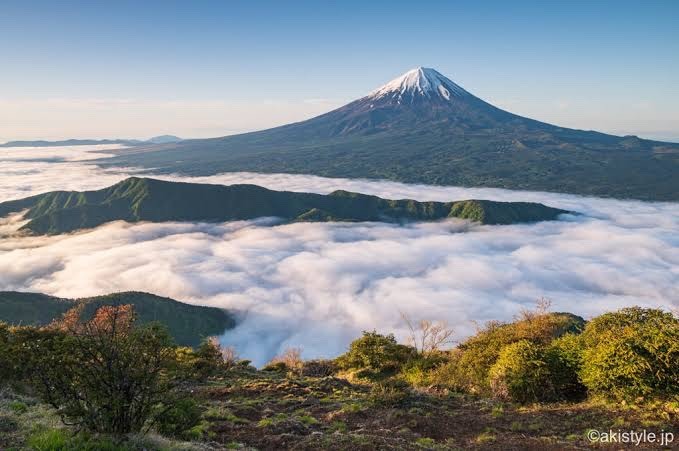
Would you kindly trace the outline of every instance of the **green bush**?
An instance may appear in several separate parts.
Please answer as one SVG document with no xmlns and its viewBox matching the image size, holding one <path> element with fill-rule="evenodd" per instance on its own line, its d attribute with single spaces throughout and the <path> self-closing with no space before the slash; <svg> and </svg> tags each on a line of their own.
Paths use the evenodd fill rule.
<svg viewBox="0 0 679 451">
<path fill-rule="evenodd" d="M 416 357 L 416 353 L 415 349 L 409 346 L 398 344 L 393 334 L 384 336 L 374 331 L 372 332 L 363 332 L 363 336 L 352 342 L 347 353 L 339 357 L 336 361 L 341 368 L 347 370 L 365 370 L 361 373 L 367 376 L 372 375 L 383 375 L 392 374 L 400 370 L 404 364 Z"/>
<path fill-rule="evenodd" d="M 464 341 L 452 355 L 455 363 L 446 365 L 440 369 L 435 377 L 437 383 L 450 388 L 479 393 L 487 393 L 492 391 L 489 385 L 489 370 L 497 361 L 502 350 L 507 346 L 520 341 L 525 340 L 541 345 L 547 345 L 554 339 L 568 333 L 577 333 L 583 326 L 584 322 L 582 318 L 566 313 L 543 313 L 537 314 L 526 312 L 521 319 L 511 323 L 490 322 L 475 335 Z"/>
<path fill-rule="evenodd" d="M 193 377 L 198 380 L 204 380 L 217 375 L 226 369 L 225 366 L 221 348 L 216 340 L 210 339 L 204 339 L 194 354 L 194 359 L 192 363 Z"/>
<path fill-rule="evenodd" d="M 7 382 L 15 375 L 13 370 L 14 364 L 13 354 L 10 349 L 10 339 L 11 335 L 9 326 L 5 322 L 0 322 L 0 384 Z"/>
<path fill-rule="evenodd" d="M 187 432 L 199 424 L 204 408 L 190 398 L 182 398 L 177 400 L 168 406 L 161 406 L 157 415 L 155 426 L 157 431 L 161 434 L 166 436 L 182 438 L 187 438 Z"/>
<path fill-rule="evenodd" d="M 586 327 L 582 337 L 584 345 L 582 368 L 580 372 L 582 380 L 591 393 L 615 399 L 650 398 L 659 398 L 679 395 L 679 324 L 679 320 L 673 315 L 657 309 L 648 309 L 633 307 L 602 315 L 592 320 Z"/>
<path fill-rule="evenodd" d="M 428 355 L 422 355 L 404 364 L 400 372 L 400 377 L 412 386 L 421 387 L 432 385 L 434 382 L 434 376 L 436 368 L 448 362 L 445 353 L 441 352 L 439 353 L 432 353 Z"/>
<path fill-rule="evenodd" d="M 166 375 L 175 355 L 167 329 L 151 324 L 134 328 L 134 312 L 130 306 L 102 307 L 91 320 L 80 322 L 80 314 L 76 311 L 68 315 L 59 323 L 48 329 L 25 328 L 18 331 L 18 339 L 22 344 L 21 350 L 28 369 L 28 378 L 39 396 L 47 403 L 54 407 L 65 422 L 93 432 L 120 434 L 140 431 L 151 417 L 155 406 L 159 403 L 171 397 L 173 387 Z"/>
<path fill-rule="evenodd" d="M 408 398 L 410 389 L 409 385 L 405 382 L 397 379 L 389 379 L 372 385 L 369 400 L 376 405 L 388 407 L 394 407 L 400 405 Z"/>
<path fill-rule="evenodd" d="M 555 391 L 555 395 L 558 400 L 573 401 L 578 401 L 584 399 L 587 394 L 587 390 L 580 378 L 579 374 L 582 367 L 583 341 L 580 335 L 570 334 L 570 333 L 552 341 L 547 347 L 545 351 L 545 358 L 550 370 L 550 378 Z"/>
<path fill-rule="evenodd" d="M 527 340 L 522 340 L 503 348 L 496 363 L 492 366 L 489 372 L 489 384 L 494 395 L 499 398 L 524 403 L 551 400 L 555 397 L 553 385 L 551 381 L 549 367 L 545 358 L 545 352 L 541 346 Z"/>
</svg>

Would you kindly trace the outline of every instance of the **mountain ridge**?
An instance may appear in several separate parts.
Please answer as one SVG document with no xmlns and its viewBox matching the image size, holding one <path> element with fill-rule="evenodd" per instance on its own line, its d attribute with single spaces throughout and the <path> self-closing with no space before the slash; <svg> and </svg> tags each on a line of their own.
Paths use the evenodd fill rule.
<svg viewBox="0 0 679 451">
<path fill-rule="evenodd" d="M 129 146 L 133 146 L 153 144 L 163 144 L 176 143 L 183 140 L 175 135 L 161 135 L 155 136 L 146 140 L 128 139 L 71 139 L 51 141 L 47 140 L 22 140 L 10 141 L 0 144 L 0 148 L 13 147 L 48 147 L 69 146 L 92 145 L 100 145 L 117 144 Z"/>
<path fill-rule="evenodd" d="M 9 291 L 0 291 L 0 320 L 10 324 L 39 326 L 48 324 L 76 306 L 83 305 L 83 318 L 91 318 L 99 307 L 129 304 L 134 306 L 137 319 L 141 324 L 158 321 L 166 325 L 178 344 L 188 346 L 197 346 L 203 338 L 213 335 L 221 335 L 225 330 L 235 327 L 235 319 L 233 315 L 224 310 L 213 307 L 195 306 L 172 299 L 143 292 L 131 291 L 75 299 L 55 297 L 40 293 Z"/>
<path fill-rule="evenodd" d="M 148 178 L 131 177 L 107 188 L 95 191 L 55 191 L 12 201 L 0 203 L 0 217 L 13 213 L 25 211 L 24 218 L 30 221 L 19 229 L 26 233 L 42 235 L 66 233 L 98 226 L 107 222 L 121 220 L 129 222 L 148 221 L 152 222 L 185 221 L 219 222 L 237 220 L 248 220 L 264 217 L 276 217 L 288 222 L 368 221 L 391 222 L 418 221 L 433 221 L 448 218 L 460 218 L 487 224 L 506 224 L 552 220 L 569 211 L 529 202 L 500 202 L 484 200 L 467 200 L 448 202 L 420 202 L 408 199 L 393 200 L 340 190 L 335 191 L 327 195 L 271 190 L 255 185 L 217 185 L 162 181 Z"/>
</svg>

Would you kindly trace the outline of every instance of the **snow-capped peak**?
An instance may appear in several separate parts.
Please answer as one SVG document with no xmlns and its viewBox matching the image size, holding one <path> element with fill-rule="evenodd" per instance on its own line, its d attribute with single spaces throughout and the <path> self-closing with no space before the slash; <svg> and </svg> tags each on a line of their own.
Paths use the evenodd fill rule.
<svg viewBox="0 0 679 451">
<path fill-rule="evenodd" d="M 462 97 L 470 94 L 459 86 L 435 70 L 430 68 L 418 67 L 409 71 L 370 93 L 368 97 L 372 99 L 390 98 L 396 100 L 400 103 L 403 100 L 408 98 L 412 100 L 417 96 L 422 96 L 428 98 L 438 97 L 445 100 L 449 100 L 453 97 Z"/>
</svg>

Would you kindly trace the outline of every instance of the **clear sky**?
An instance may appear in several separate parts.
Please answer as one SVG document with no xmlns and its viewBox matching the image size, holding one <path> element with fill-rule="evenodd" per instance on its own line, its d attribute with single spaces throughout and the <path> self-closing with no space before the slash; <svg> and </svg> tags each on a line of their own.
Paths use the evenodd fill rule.
<svg viewBox="0 0 679 451">
<path fill-rule="evenodd" d="M 407 70 L 420 65 L 435 68 L 472 93 L 511 112 L 566 126 L 679 141 L 679 1 L 415 1 L 248 1 L 59 1 L 1 0 L 0 5 L 0 140 L 125 137 L 141 138 L 168 133 L 186 137 L 218 136 L 269 127 L 314 116 L 361 96 Z"/>
</svg>

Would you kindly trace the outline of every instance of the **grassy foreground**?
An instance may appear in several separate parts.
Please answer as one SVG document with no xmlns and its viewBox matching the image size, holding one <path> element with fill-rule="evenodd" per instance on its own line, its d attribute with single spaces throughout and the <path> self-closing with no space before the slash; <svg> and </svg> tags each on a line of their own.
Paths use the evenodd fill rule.
<svg viewBox="0 0 679 451">
<path fill-rule="evenodd" d="M 196 348 L 177 346 L 161 323 L 139 325 L 133 305 L 102 306 L 91 319 L 83 319 L 82 306 L 66 313 L 61 319 L 43 327 L 0 325 L 0 450 L 72 451 L 193 450 L 250 449 L 264 450 L 483 449 L 523 450 L 528 449 L 673 449 L 679 442 L 679 319 L 674 313 L 634 307 L 604 314 L 587 321 L 573 314 L 547 312 L 548 303 L 540 302 L 536 311 L 525 311 L 511 323 L 490 322 L 452 349 L 444 348 L 453 333 L 443 322 L 405 320 L 412 333 L 410 344 L 398 343 L 394 336 L 367 331 L 349 345 L 346 353 L 332 360 L 302 360 L 300 349 L 290 348 L 259 370 L 237 356 L 233 348 L 222 348 L 216 339 L 207 339 Z"/>
<path fill-rule="evenodd" d="M 594 445 L 585 437 L 590 429 L 674 431 L 679 430 L 679 405 L 664 404 L 636 407 L 593 401 L 522 406 L 448 391 L 406 389 L 393 393 L 381 393 L 368 383 L 353 384 L 339 377 L 305 377 L 282 371 L 258 371 L 250 367 L 239 366 L 229 371 L 223 378 L 193 385 L 189 388 L 204 407 L 199 425 L 191 429 L 191 441 L 170 440 L 155 434 L 131 436 L 122 444 L 99 436 L 89 444 L 82 437 L 79 444 L 67 445 L 74 431 L 62 425 L 52 409 L 30 397 L 6 391 L 0 396 L 0 449 L 34 449 L 39 450 L 76 449 L 147 450 L 296 449 L 302 450 L 325 449 L 369 450 L 378 449 L 495 449 L 514 450 L 537 449 L 588 449 Z M 655 444 L 640 444 L 639 449 L 659 449 Z M 620 446 L 598 445 L 605 449 L 620 449 Z"/>
</svg>

